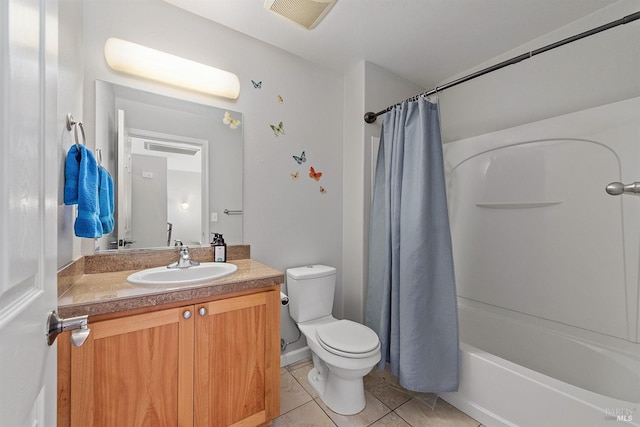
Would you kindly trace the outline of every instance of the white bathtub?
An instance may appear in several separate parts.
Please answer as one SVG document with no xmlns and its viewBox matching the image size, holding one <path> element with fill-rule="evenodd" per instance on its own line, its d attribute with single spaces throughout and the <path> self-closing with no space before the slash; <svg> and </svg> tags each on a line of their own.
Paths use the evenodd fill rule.
<svg viewBox="0 0 640 427">
<path fill-rule="evenodd" d="M 443 393 L 441 397 L 487 426 L 593 427 L 622 425 L 640 426 L 640 366 L 640 355 L 634 354 L 632 346 L 626 351 L 601 346 L 582 338 L 564 334 L 523 318 L 504 313 L 494 307 L 486 307 L 461 299 L 459 305 L 461 341 L 461 383 L 458 393 Z"/>
<path fill-rule="evenodd" d="M 443 398 L 489 426 L 509 425 L 546 427 L 640 425 L 640 195 L 611 196 L 603 191 L 609 182 L 640 182 L 640 99 L 632 99 L 444 145 L 444 155 L 447 172 L 447 187 L 457 285 L 462 351 L 461 382 L 459 392 L 442 394 Z"/>
</svg>

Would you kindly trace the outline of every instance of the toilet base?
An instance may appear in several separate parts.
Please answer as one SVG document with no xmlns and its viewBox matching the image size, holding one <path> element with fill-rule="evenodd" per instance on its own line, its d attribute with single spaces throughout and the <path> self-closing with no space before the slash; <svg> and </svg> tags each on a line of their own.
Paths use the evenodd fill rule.
<svg viewBox="0 0 640 427">
<path fill-rule="evenodd" d="M 363 376 L 370 371 L 372 367 L 367 370 L 360 376 L 348 379 L 340 377 L 334 373 L 313 353 L 314 368 L 309 371 L 307 378 L 309 383 L 329 409 L 341 415 L 353 415 L 362 411 L 366 405 L 364 390 Z"/>
</svg>

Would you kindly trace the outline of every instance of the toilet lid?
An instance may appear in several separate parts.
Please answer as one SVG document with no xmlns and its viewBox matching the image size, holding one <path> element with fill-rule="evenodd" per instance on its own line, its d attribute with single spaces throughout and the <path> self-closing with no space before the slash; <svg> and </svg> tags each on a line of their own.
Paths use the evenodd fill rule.
<svg viewBox="0 0 640 427">
<path fill-rule="evenodd" d="M 335 350 L 336 354 L 345 353 L 358 354 L 371 352 L 379 347 L 379 339 L 375 332 L 369 328 L 361 324 L 348 320 L 337 320 L 339 321 L 329 323 L 316 328 L 316 335 L 320 342 L 329 351 Z"/>
</svg>

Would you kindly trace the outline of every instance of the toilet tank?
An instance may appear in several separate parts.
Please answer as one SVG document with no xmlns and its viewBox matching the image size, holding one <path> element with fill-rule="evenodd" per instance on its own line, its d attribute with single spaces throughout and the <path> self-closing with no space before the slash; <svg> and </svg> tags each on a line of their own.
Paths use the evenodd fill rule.
<svg viewBox="0 0 640 427">
<path fill-rule="evenodd" d="M 336 273 L 336 269 L 332 267 L 321 265 L 310 265 L 301 267 L 291 268 L 286 270 L 287 280 L 287 292 L 290 300 L 289 305 L 289 309 L 290 315 L 295 322 L 299 323 L 327 316 L 332 314 L 333 301 L 334 297 Z"/>
</svg>

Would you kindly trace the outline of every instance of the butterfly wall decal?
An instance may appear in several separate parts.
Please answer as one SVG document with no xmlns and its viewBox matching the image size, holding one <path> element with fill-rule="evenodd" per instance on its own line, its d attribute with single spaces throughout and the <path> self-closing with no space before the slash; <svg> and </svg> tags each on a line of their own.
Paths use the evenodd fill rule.
<svg viewBox="0 0 640 427">
<path fill-rule="evenodd" d="M 320 189 L 319 190 L 321 194 L 326 194 L 326 191 L 324 187 L 320 186 Z"/>
<path fill-rule="evenodd" d="M 304 150 L 300 156 L 293 155 L 292 158 L 296 161 L 298 165 L 300 165 L 304 162 L 306 162 L 306 155 Z"/>
<path fill-rule="evenodd" d="M 279 103 L 282 104 L 284 101 L 282 96 L 280 95 L 278 95 L 277 98 Z"/>
<path fill-rule="evenodd" d="M 253 80 L 251 80 L 252 84 L 255 90 L 256 89 L 261 89 L 262 87 L 262 81 L 257 82 Z"/>
<path fill-rule="evenodd" d="M 230 113 L 231 112 L 226 111 L 224 115 L 223 122 L 223 123 L 228 125 L 232 129 L 236 129 L 241 123 L 241 121 L 237 119 L 233 119 Z"/>
<path fill-rule="evenodd" d="M 290 174 L 290 175 L 293 181 L 294 180 L 295 180 L 299 178 L 299 171 L 297 171 L 293 174 L 294 173 Z"/>
<path fill-rule="evenodd" d="M 317 181 L 319 181 L 322 175 L 322 172 L 316 172 L 314 168 L 312 167 L 310 167 L 309 177 Z"/>
<path fill-rule="evenodd" d="M 285 134 L 283 126 L 283 122 L 280 122 L 278 126 L 272 125 L 270 125 L 270 127 L 274 133 L 274 134 L 277 138 L 279 135 L 283 135 Z"/>
</svg>

